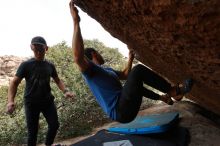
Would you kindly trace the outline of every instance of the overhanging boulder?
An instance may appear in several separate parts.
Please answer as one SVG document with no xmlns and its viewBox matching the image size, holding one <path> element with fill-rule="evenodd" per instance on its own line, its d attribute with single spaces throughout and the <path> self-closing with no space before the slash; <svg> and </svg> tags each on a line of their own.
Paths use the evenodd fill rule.
<svg viewBox="0 0 220 146">
<path fill-rule="evenodd" d="M 154 70 L 155 71 L 165 77 L 171 82 L 175 84 L 191 76 L 196 81 L 191 94 L 186 97 L 202 106 L 220 115 L 220 33 L 220 0 L 102 0 L 74 0 L 76 5 L 97 21 L 113 36 L 132 47 L 135 51 L 137 55 L 137 59 Z"/>
</svg>

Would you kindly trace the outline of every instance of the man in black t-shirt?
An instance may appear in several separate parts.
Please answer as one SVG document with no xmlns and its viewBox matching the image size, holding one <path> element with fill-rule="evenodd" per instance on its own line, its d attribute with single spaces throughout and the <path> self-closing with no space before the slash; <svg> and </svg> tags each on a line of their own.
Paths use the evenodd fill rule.
<svg viewBox="0 0 220 146">
<path fill-rule="evenodd" d="M 11 82 L 9 87 L 8 96 L 7 113 L 12 114 L 15 109 L 15 104 L 14 99 L 16 95 L 17 88 L 22 79 L 25 78 L 26 83 L 24 96 L 24 100 L 26 120 L 28 131 L 28 146 L 36 146 L 38 128 L 39 120 L 39 116 L 41 112 L 44 116 L 48 124 L 48 130 L 45 145 L 52 145 L 58 129 L 59 127 L 57 112 L 54 102 L 54 97 L 51 93 L 50 80 L 51 76 L 59 88 L 64 94 L 67 97 L 73 97 L 73 93 L 69 91 L 65 87 L 64 83 L 59 78 L 56 70 L 54 65 L 50 62 L 44 59 L 45 54 L 48 49 L 47 43 L 43 37 L 37 36 L 32 39 L 31 44 L 31 48 L 34 53 L 34 57 L 22 63 L 21 64 L 18 69 L 15 76 Z"/>
</svg>

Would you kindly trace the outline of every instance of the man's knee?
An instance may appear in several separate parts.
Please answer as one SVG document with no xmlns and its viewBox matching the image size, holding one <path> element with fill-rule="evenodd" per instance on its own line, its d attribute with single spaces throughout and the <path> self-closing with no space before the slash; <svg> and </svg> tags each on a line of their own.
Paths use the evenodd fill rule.
<svg viewBox="0 0 220 146">
<path fill-rule="evenodd" d="M 141 64 L 138 64 L 134 66 L 133 69 L 137 70 L 141 70 L 147 67 L 145 67 L 145 66 Z"/>
<path fill-rule="evenodd" d="M 60 126 L 59 122 L 55 122 L 55 123 L 48 125 L 49 129 L 52 129 L 56 131 L 56 129 L 57 131 Z"/>
<path fill-rule="evenodd" d="M 55 128 L 57 130 L 60 126 L 59 122 L 57 122 L 58 123 L 54 126 L 54 130 Z"/>
<path fill-rule="evenodd" d="M 134 70 L 136 72 L 138 72 L 143 73 L 143 72 L 147 73 L 151 73 L 153 71 L 151 69 L 141 64 L 139 64 L 135 66 L 131 69 Z"/>
<path fill-rule="evenodd" d="M 141 73 L 142 71 L 147 69 L 147 67 L 143 66 L 145 65 L 139 64 L 137 65 L 132 68 L 132 72 L 137 73 Z"/>
</svg>

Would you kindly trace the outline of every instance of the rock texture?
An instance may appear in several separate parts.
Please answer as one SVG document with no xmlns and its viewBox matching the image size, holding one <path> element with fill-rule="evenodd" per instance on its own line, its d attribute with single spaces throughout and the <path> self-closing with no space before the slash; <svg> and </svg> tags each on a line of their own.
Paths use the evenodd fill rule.
<svg viewBox="0 0 220 146">
<path fill-rule="evenodd" d="M 171 83 L 176 84 L 191 76 L 195 81 L 192 93 L 186 97 L 193 100 L 202 106 L 220 115 L 220 33 L 220 0 L 107 0 L 103 1 L 99 0 L 74 0 L 76 5 L 80 7 L 84 11 L 93 18 L 97 20 L 110 34 L 125 43 L 129 45 L 135 50 L 137 59 L 154 70 L 156 72 L 167 78 Z"/>
<path fill-rule="evenodd" d="M 14 76 L 17 69 L 17 68 L 21 62 L 25 60 L 27 58 L 23 58 L 14 56 L 0 56 L 0 86 L 7 85 L 8 87 L 9 83 L 9 82 L 13 77 Z"/>
</svg>

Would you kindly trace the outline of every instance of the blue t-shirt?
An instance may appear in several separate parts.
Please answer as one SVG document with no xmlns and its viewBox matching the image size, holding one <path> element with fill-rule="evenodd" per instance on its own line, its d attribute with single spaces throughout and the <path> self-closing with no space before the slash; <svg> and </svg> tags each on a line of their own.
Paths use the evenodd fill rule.
<svg viewBox="0 0 220 146">
<path fill-rule="evenodd" d="M 105 68 L 97 65 L 91 62 L 89 64 L 89 68 L 84 72 L 83 73 L 83 77 L 88 85 L 90 89 L 96 98 L 97 101 L 100 105 L 106 114 L 113 120 L 117 119 L 116 118 L 116 109 L 115 109 L 118 98 L 120 96 L 122 88 L 122 86 L 119 79 L 117 74 L 116 71 L 111 68 Z"/>
</svg>

